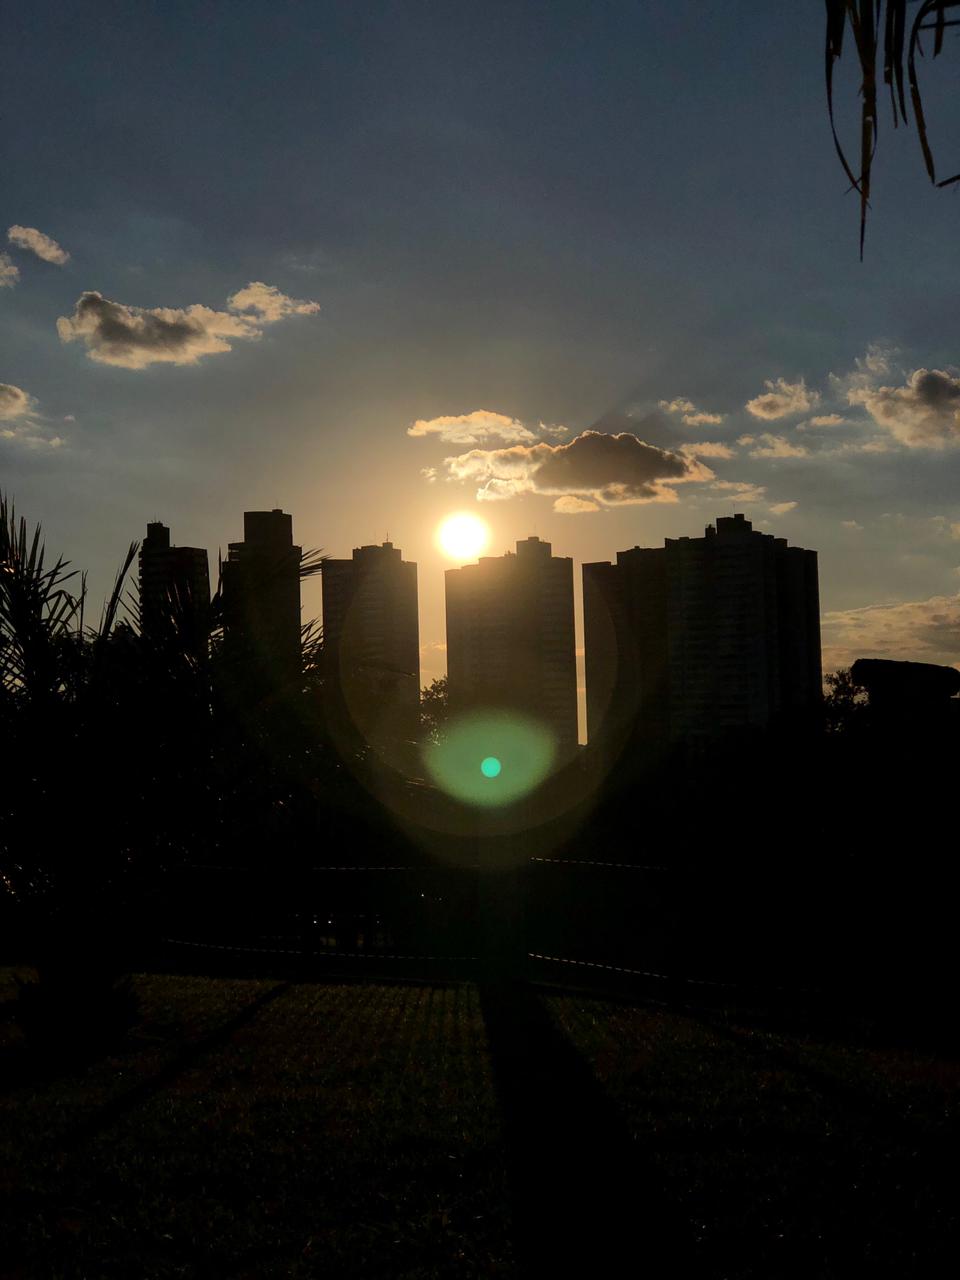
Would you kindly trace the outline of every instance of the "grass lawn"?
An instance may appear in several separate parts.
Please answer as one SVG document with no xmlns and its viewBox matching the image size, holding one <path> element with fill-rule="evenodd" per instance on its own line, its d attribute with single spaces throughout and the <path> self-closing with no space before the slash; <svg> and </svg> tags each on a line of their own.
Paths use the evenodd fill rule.
<svg viewBox="0 0 960 1280">
<path fill-rule="evenodd" d="M 0 1232 L 0 1275 L 7 1277 L 206 1277 L 356 1275 L 398 1276 L 499 1275 L 511 1271 L 503 1167 L 496 1110 L 476 989 L 468 987 L 323 986 L 145 976 L 136 980 L 145 1018 L 122 1050 L 84 1070 L 9 1090 L 0 1095 L 0 1186 L 7 1209 Z M 278 986 L 280 994 L 215 1047 L 170 1070 L 196 1040 Z M 117 1100 L 164 1071 L 161 1088 L 137 1095 L 135 1106 L 118 1111 Z M 92 1122 L 97 1112 L 106 1113 L 102 1128 Z"/>
<path fill-rule="evenodd" d="M 135 981 L 143 1018 L 107 1056 L 86 1065 L 37 1067 L 10 1018 L 0 1022 L 0 1279 L 153 1278 L 510 1276 L 516 1273 L 514 1240 L 517 1187 L 508 1185 L 511 1132 L 502 1121 L 480 995 L 475 986 L 336 985 L 141 975 Z M 651 1172 L 698 1275 L 721 1277 L 939 1276 L 958 1247 L 958 1185 L 951 1161 L 959 1136 L 957 1063 L 920 1052 L 850 1046 L 569 994 L 541 994 L 546 1020 L 586 1062 L 637 1156 Z M 645 1204 L 636 1204 L 637 1265 L 643 1257 Z M 0 1006 L 13 995 L 9 972 L 0 972 Z M 573 1072 L 569 1108 L 579 1106 Z"/>
<path fill-rule="evenodd" d="M 706 1275 L 748 1277 L 932 1277 L 951 1272 L 960 1251 L 960 1191 L 956 1155 L 960 1145 L 960 1063 L 918 1051 L 832 1043 L 801 1035 L 776 1034 L 718 1019 L 704 1019 L 562 995 L 548 998 L 553 1017 L 587 1059 L 613 1099 L 678 1218 L 689 1226 L 694 1261 Z"/>
</svg>

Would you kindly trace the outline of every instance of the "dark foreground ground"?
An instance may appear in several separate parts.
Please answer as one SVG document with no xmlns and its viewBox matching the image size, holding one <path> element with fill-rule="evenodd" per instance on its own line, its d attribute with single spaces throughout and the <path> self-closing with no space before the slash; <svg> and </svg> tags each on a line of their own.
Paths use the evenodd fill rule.
<svg viewBox="0 0 960 1280">
<path fill-rule="evenodd" d="M 958 1061 L 868 1038 L 760 1028 L 717 1013 L 699 1016 L 569 994 L 458 985 L 314 984 L 245 979 L 139 976 L 141 1020 L 107 1055 L 86 1065 L 34 1057 L 8 1015 L 0 1023 L 0 1278 L 224 1277 L 609 1275 L 772 1277 L 938 1276 L 953 1273 L 958 1247 Z M 0 970 L 0 1012 L 12 1009 L 12 972 Z"/>
</svg>

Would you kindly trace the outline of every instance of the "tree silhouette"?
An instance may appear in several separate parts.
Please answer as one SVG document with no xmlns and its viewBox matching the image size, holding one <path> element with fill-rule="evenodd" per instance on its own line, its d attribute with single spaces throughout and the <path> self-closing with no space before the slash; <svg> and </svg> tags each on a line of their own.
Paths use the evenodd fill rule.
<svg viewBox="0 0 960 1280">
<path fill-rule="evenodd" d="M 31 533 L 7 499 L 0 497 L 0 733 L 6 746 L 0 820 L 0 930 L 19 928 L 24 957 L 33 959 L 50 1000 L 30 991 L 25 1006 L 39 1029 L 44 1007 L 55 1012 L 55 1021 L 99 1001 L 99 1013 L 126 1008 L 113 986 L 137 936 L 149 934 L 148 904 L 170 868 L 195 861 L 290 861 L 315 846 L 321 826 L 317 814 L 343 784 L 346 771 L 331 750 L 321 711 L 322 634 L 314 622 L 302 627 L 300 664 L 280 680 L 266 681 L 261 664 L 246 662 L 243 647 L 225 647 L 221 591 L 201 607 L 184 588 L 173 588 L 144 629 L 138 592 L 124 592 L 138 544 L 129 547 L 96 628 L 85 625 L 86 580 L 62 557 L 48 562 L 39 526 Z M 301 557 L 300 576 L 314 574 L 321 558 L 309 551 Z"/>
<path fill-rule="evenodd" d="M 423 688 L 420 695 L 420 717 L 422 734 L 428 741 L 438 742 L 448 717 L 449 710 L 447 677 L 440 677 L 433 680 L 430 685 Z"/>
<path fill-rule="evenodd" d="M 867 693 L 864 687 L 855 681 L 850 668 L 841 668 L 836 671 L 825 675 L 824 682 L 827 687 L 823 702 L 825 727 L 828 733 L 837 734 L 848 733 L 861 722 L 868 705 Z"/>
</svg>

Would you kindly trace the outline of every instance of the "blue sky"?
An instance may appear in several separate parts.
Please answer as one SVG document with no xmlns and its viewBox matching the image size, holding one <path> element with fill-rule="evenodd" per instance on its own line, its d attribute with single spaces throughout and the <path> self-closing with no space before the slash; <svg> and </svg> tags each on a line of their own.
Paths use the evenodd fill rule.
<svg viewBox="0 0 960 1280">
<path fill-rule="evenodd" d="M 293 512 L 298 540 L 337 555 L 389 535 L 420 568 L 424 678 L 443 671 L 442 567 L 432 534 L 447 511 L 475 508 L 492 523 L 495 552 L 534 531 L 578 561 L 612 558 L 618 549 L 700 531 L 713 516 L 743 509 L 758 526 L 819 550 L 828 659 L 871 653 L 960 661 L 960 433 L 957 334 L 958 188 L 935 192 L 926 181 L 913 130 L 894 133 L 884 113 L 864 264 L 857 257 L 857 209 L 832 150 L 824 103 L 821 4 L 623 3 L 110 4 L 94 4 L 33 4 L 5 13 L 0 87 L 0 225 L 40 230 L 70 255 L 58 266 L 17 240 L 0 244 L 15 275 L 0 292 L 0 382 L 30 398 L 0 403 L 0 483 L 103 592 L 126 545 L 155 516 L 171 525 L 175 541 L 215 549 L 240 536 L 243 509 L 280 506 Z M 690 475 L 671 485 L 650 455 L 621 450 L 629 475 L 577 476 L 593 445 L 569 445 L 586 429 L 630 434 L 689 462 Z M 925 72 L 928 112 L 944 168 L 960 169 L 955 38 Z M 856 83 L 850 65 L 840 77 L 841 124 L 855 142 Z M 560 490 L 544 478 L 562 462 L 574 487 Z"/>
</svg>

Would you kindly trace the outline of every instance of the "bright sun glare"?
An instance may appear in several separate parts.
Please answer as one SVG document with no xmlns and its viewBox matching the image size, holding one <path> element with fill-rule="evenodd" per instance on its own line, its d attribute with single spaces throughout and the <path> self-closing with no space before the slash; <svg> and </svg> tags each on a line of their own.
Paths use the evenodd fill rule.
<svg viewBox="0 0 960 1280">
<path fill-rule="evenodd" d="M 468 561 L 477 558 L 487 547 L 490 540 L 490 530 L 488 524 L 481 517 L 465 512 L 449 516 L 438 527 L 436 538 L 438 547 L 447 557 L 460 562 Z"/>
</svg>

